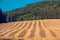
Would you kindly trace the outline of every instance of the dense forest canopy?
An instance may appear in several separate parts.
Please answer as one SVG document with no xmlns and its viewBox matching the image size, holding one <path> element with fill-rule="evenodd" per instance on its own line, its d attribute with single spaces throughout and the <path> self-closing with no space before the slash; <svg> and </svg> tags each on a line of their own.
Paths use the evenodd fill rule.
<svg viewBox="0 0 60 40">
<path fill-rule="evenodd" d="M 60 2 L 58 1 L 46 1 L 42 2 L 39 2 L 30 4 L 22 8 L 17 8 L 17 9 L 6 12 L 4 13 L 8 16 L 6 16 L 6 21 L 9 22 L 13 21 L 17 21 L 30 20 L 34 20 L 47 19 L 60 19 Z"/>
</svg>

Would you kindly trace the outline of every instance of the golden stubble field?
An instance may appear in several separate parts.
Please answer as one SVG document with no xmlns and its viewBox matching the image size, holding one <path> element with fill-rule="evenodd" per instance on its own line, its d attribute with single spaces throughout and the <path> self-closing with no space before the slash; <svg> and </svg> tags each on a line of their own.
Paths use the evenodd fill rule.
<svg viewBox="0 0 60 40">
<path fill-rule="evenodd" d="M 0 40 L 60 40 L 60 19 L 54 19 L 50 20 L 39 20 L 25 21 L 20 21 L 16 22 L 4 23 L 0 24 Z"/>
</svg>

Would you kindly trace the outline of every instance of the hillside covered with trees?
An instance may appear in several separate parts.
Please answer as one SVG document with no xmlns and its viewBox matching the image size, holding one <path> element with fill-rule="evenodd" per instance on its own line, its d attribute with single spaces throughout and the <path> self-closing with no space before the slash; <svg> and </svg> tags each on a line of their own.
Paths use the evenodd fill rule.
<svg viewBox="0 0 60 40">
<path fill-rule="evenodd" d="M 53 2 L 49 1 L 44 2 L 46 1 L 42 2 L 39 2 L 30 4 L 25 6 L 26 7 L 21 8 L 17 8 L 17 9 L 6 12 L 4 13 L 8 16 L 6 16 L 6 20 L 7 22 L 18 21 L 30 20 L 34 20 L 47 19 L 60 19 L 60 2 L 56 1 L 51 1 Z"/>
</svg>

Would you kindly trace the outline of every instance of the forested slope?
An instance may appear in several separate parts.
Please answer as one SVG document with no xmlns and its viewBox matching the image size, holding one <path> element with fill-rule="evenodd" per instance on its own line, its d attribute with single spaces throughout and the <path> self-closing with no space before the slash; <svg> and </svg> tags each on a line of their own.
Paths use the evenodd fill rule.
<svg viewBox="0 0 60 40">
<path fill-rule="evenodd" d="M 6 12 L 5 12 L 7 16 L 6 17 L 6 21 L 8 22 L 11 21 L 9 22 L 13 21 L 17 21 L 30 20 L 34 20 L 47 19 L 60 19 L 60 2 L 56 1 L 51 1 L 53 2 L 49 1 L 46 1 L 42 2 L 38 2 L 26 5 L 25 7 L 21 8 L 17 8 L 17 9 Z"/>
</svg>

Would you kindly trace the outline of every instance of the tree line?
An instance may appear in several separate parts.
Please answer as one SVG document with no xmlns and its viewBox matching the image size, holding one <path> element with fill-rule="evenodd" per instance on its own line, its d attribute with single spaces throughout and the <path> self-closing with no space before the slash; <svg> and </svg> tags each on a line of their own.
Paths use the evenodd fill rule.
<svg viewBox="0 0 60 40">
<path fill-rule="evenodd" d="M 43 12 L 38 12 L 36 13 L 37 12 L 33 13 L 29 14 L 31 13 L 25 14 L 15 14 L 11 16 L 8 14 L 3 13 L 0 9 L 0 23 L 10 22 L 19 21 L 32 20 L 36 20 L 49 19 L 60 19 L 60 13 L 55 13 L 57 12 L 53 13 Z"/>
<path fill-rule="evenodd" d="M 2 11 L 0 8 L 0 23 L 5 23 L 6 21 L 6 16 Z"/>
</svg>

